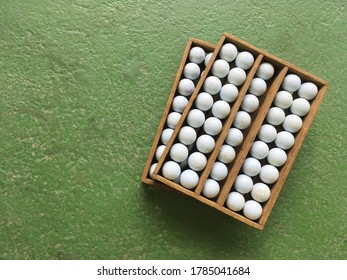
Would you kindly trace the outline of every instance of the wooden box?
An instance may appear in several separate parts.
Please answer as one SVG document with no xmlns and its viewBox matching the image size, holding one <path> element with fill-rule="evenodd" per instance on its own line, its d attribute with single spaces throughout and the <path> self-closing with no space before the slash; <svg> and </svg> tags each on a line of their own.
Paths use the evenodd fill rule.
<svg viewBox="0 0 347 280">
<path fill-rule="evenodd" d="M 216 209 L 253 227 L 262 230 L 265 225 L 297 155 L 315 115 L 324 96 L 328 86 L 326 82 L 303 70 L 256 47 L 228 33 L 224 33 L 217 45 L 211 58 L 193 93 L 162 154 L 153 172 L 152 177 L 165 185 L 182 193 L 192 197 Z M 310 111 L 302 118 L 302 126 L 300 130 L 293 134 L 295 138 L 294 144 L 290 149 L 286 150 L 287 160 L 282 166 L 277 168 L 279 176 L 277 180 L 269 185 L 271 192 L 270 198 L 266 202 L 261 203 L 262 211 L 260 218 L 251 220 L 244 215 L 242 211 L 232 211 L 226 205 L 226 201 L 230 192 L 234 190 L 235 179 L 242 171 L 243 164 L 250 151 L 253 142 L 257 140 L 258 132 L 262 124 L 266 124 L 266 117 L 269 110 L 273 105 L 274 98 L 281 89 L 282 80 L 289 74 L 295 74 L 300 77 L 301 81 L 314 83 L 318 89 L 318 94 L 310 101 Z M 225 43 L 230 43 L 236 46 L 239 52 L 246 51 L 251 53 L 254 58 L 254 64 L 247 70 L 245 82 L 238 87 L 238 98 L 230 103 L 230 112 L 227 118 L 222 119 L 222 129 L 220 133 L 214 136 L 215 142 L 215 147 L 213 151 L 206 155 L 207 161 L 205 168 L 198 172 L 199 178 L 198 183 L 194 189 L 188 189 L 182 186 L 177 180 L 173 181 L 167 179 L 163 176 L 162 167 L 170 158 L 169 152 L 173 144 L 178 142 L 178 134 L 181 128 L 187 124 L 187 116 L 191 110 L 195 108 L 194 102 L 198 94 L 204 91 L 203 86 L 206 79 L 212 75 L 212 66 L 215 60 L 219 58 L 221 48 Z M 243 142 L 235 148 L 236 155 L 234 160 L 226 165 L 228 172 L 226 178 L 219 181 L 220 191 L 216 197 L 211 199 L 202 195 L 204 184 L 209 177 L 213 165 L 216 161 L 221 147 L 225 142 L 229 130 L 233 125 L 236 114 L 240 110 L 242 102 L 259 67 L 262 62 L 270 62 L 274 67 L 275 71 L 273 77 L 267 81 L 267 91 L 259 97 L 259 106 L 257 110 L 249 114 L 251 118 L 251 124 L 243 131 Z M 153 147 L 157 146 L 170 106 L 167 106 Z M 228 84 L 227 78 L 221 78 L 222 85 Z M 253 178 L 253 182 L 261 182 L 258 175 Z M 251 200 L 250 194 L 244 194 L 245 200 Z M 276 128 L 278 134 L 283 128 L 279 124 Z M 197 128 L 198 135 L 204 133 L 202 128 Z M 169 98 L 168 105 L 172 100 L 174 94 L 172 91 Z M 211 110 L 206 112 L 206 118 L 211 116 Z M 266 165 L 266 159 L 260 161 L 262 166 Z M 214 98 L 214 102 L 219 101 L 218 93 Z M 291 114 L 289 109 L 285 109 L 285 115 Z M 174 85 L 176 85 L 180 76 L 179 72 Z M 297 92 L 293 92 L 293 97 L 297 99 Z M 268 147 L 276 147 L 271 142 Z M 152 148 L 151 153 L 153 159 L 154 149 Z M 149 161 L 146 166 L 148 175 Z M 197 149 L 194 146 L 191 152 Z M 182 170 L 187 167 L 182 166 Z"/>
</svg>

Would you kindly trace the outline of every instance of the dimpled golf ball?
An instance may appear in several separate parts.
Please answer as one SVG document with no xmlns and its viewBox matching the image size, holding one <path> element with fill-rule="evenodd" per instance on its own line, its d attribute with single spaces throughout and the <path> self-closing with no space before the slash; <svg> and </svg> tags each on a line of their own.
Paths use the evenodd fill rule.
<svg viewBox="0 0 347 280">
<path fill-rule="evenodd" d="M 227 61 L 228 62 L 232 62 L 237 57 L 238 51 L 235 45 L 234 45 L 230 43 L 225 43 L 221 48 L 219 54 L 220 58 L 221 58 Z"/>
<path fill-rule="evenodd" d="M 255 158 L 251 157 L 247 157 L 249 158 L 246 158 L 243 164 L 242 169 L 243 173 L 251 177 L 258 175 L 261 169 L 261 165 L 259 161 Z"/>
<path fill-rule="evenodd" d="M 252 200 L 248 200 L 245 204 L 243 210 L 243 212 L 244 216 L 251 220 L 256 220 L 260 218 L 263 212 L 262 207 L 259 202 Z"/>
<path fill-rule="evenodd" d="M 296 91 L 300 88 L 301 84 L 301 80 L 300 77 L 295 74 L 290 74 L 286 75 L 282 82 L 282 88 L 287 91 L 292 93 Z"/>
<path fill-rule="evenodd" d="M 201 110 L 197 109 L 193 109 L 188 113 L 187 118 L 187 122 L 190 126 L 194 128 L 198 128 L 202 126 L 204 124 L 205 120 L 205 115 Z"/>
<path fill-rule="evenodd" d="M 191 169 L 195 171 L 200 171 L 204 169 L 206 165 L 207 161 L 206 156 L 200 152 L 193 152 L 188 158 L 188 164 Z"/>
<path fill-rule="evenodd" d="M 274 141 L 275 140 L 277 135 L 277 131 L 275 127 L 269 124 L 265 124 L 261 126 L 259 130 L 258 135 L 259 140 L 260 140 L 266 143 L 270 143 Z"/>
<path fill-rule="evenodd" d="M 199 177 L 197 173 L 195 171 L 188 169 L 184 171 L 183 171 L 179 178 L 180 180 L 180 184 L 184 187 L 188 189 L 192 189 L 196 187 L 199 181 Z"/>
<path fill-rule="evenodd" d="M 295 140 L 294 135 L 287 131 L 282 131 L 278 133 L 276 138 L 275 141 L 276 146 L 279 148 L 286 150 L 290 149 L 294 144 Z"/>
<path fill-rule="evenodd" d="M 179 121 L 181 117 L 181 114 L 176 112 L 171 112 L 168 116 L 166 122 L 166 123 L 169 128 L 173 128 L 174 129 Z"/>
<path fill-rule="evenodd" d="M 214 95 L 218 93 L 221 90 L 222 84 L 219 78 L 215 76 L 210 76 L 206 78 L 204 83 L 203 86 L 204 91 L 210 93 L 208 94 Z"/>
<path fill-rule="evenodd" d="M 202 192 L 203 195 L 208 198 L 212 198 L 216 197 L 219 193 L 220 191 L 220 187 L 218 182 L 212 179 L 207 179 L 203 187 Z"/>
<path fill-rule="evenodd" d="M 266 117 L 266 121 L 270 124 L 275 126 L 279 125 L 284 121 L 285 117 L 285 113 L 282 108 L 276 107 L 271 107 L 268 112 Z"/>
<path fill-rule="evenodd" d="M 242 143 L 243 139 L 243 133 L 237 128 L 230 128 L 226 137 L 225 142 L 230 145 L 234 147 L 236 147 Z"/>
<path fill-rule="evenodd" d="M 184 96 L 178 95 L 180 96 L 177 96 L 173 99 L 172 106 L 173 111 L 180 113 L 182 113 L 184 110 L 188 103 L 188 99 Z"/>
<path fill-rule="evenodd" d="M 225 164 L 221 162 L 215 162 L 212 166 L 211 172 L 210 173 L 210 177 L 215 180 L 217 181 L 221 181 L 225 179 L 228 173 L 228 170 Z"/>
<path fill-rule="evenodd" d="M 149 176 L 153 179 L 152 177 L 154 169 L 156 168 L 157 164 L 158 163 L 155 163 L 151 165 L 149 171 Z"/>
<path fill-rule="evenodd" d="M 267 157 L 269 151 L 269 147 L 268 146 L 265 142 L 261 141 L 254 141 L 250 149 L 250 155 L 259 160 L 261 160 Z"/>
<path fill-rule="evenodd" d="M 208 54 L 207 54 L 204 61 L 205 66 L 207 66 L 213 54 L 212 52 Z"/>
<path fill-rule="evenodd" d="M 203 127 L 205 132 L 210 135 L 214 136 L 219 134 L 221 132 L 222 128 L 222 123 L 218 118 L 214 117 L 209 117 L 205 122 Z"/>
<path fill-rule="evenodd" d="M 235 152 L 234 148 L 229 145 L 225 144 L 221 146 L 218 156 L 218 160 L 226 164 L 231 163 L 235 158 L 236 153 Z"/>
<path fill-rule="evenodd" d="M 303 98 L 295 98 L 290 108 L 290 111 L 294 114 L 298 115 L 299 116 L 303 116 L 307 115 L 310 110 L 310 102 Z"/>
<path fill-rule="evenodd" d="M 291 114 L 286 116 L 284 121 L 282 125 L 285 130 L 289 132 L 294 133 L 298 132 L 302 127 L 303 123 L 301 118 L 298 116 L 294 114 Z"/>
<path fill-rule="evenodd" d="M 199 136 L 196 142 L 196 146 L 197 150 L 205 154 L 211 153 L 215 146 L 215 141 L 213 137 L 209 135 L 205 134 Z"/>
<path fill-rule="evenodd" d="M 304 82 L 300 87 L 298 91 L 298 96 L 307 100 L 311 100 L 316 97 L 317 93 L 318 93 L 318 89 L 316 85 L 310 82 Z"/>
<path fill-rule="evenodd" d="M 237 99 L 238 93 L 238 89 L 235 85 L 231 84 L 225 84 L 221 89 L 220 94 L 220 98 L 225 101 L 229 102 L 233 102 Z"/>
<path fill-rule="evenodd" d="M 260 96 L 264 94 L 267 88 L 267 84 L 266 83 L 263 79 L 259 78 L 253 78 L 249 87 L 248 92 L 257 96 Z"/>
<path fill-rule="evenodd" d="M 251 118 L 249 114 L 247 112 L 243 111 L 238 111 L 235 116 L 233 123 L 233 125 L 237 128 L 241 129 L 242 130 L 248 128 L 251 122 Z"/>
<path fill-rule="evenodd" d="M 272 78 L 274 74 L 274 69 L 273 65 L 267 62 L 264 62 L 259 65 L 259 66 L 256 73 L 256 76 L 264 80 L 268 80 Z"/>
<path fill-rule="evenodd" d="M 181 169 L 178 163 L 177 163 L 173 161 L 168 161 L 164 163 L 162 167 L 162 172 L 163 176 L 169 180 L 174 180 L 179 177 L 181 173 Z"/>
<path fill-rule="evenodd" d="M 167 145 L 159 145 L 161 146 L 157 147 L 155 154 L 155 157 L 158 162 L 161 157 L 166 146 Z"/>
<path fill-rule="evenodd" d="M 234 187 L 237 192 L 244 194 L 249 193 L 252 189 L 253 185 L 253 181 L 251 177 L 247 175 L 243 174 L 241 174 L 237 176 L 234 183 Z"/>
<path fill-rule="evenodd" d="M 212 115 L 220 119 L 224 119 L 229 115 L 230 111 L 230 107 L 228 103 L 226 101 L 222 100 L 219 100 L 215 102 L 212 107 Z"/>
<path fill-rule="evenodd" d="M 268 164 L 269 165 L 264 165 L 261 169 L 259 175 L 260 178 L 264 183 L 271 184 L 275 183 L 278 179 L 279 177 L 279 172 L 277 168 L 275 166 Z"/>
<path fill-rule="evenodd" d="M 251 195 L 254 200 L 258 202 L 263 203 L 265 202 L 270 198 L 271 192 L 270 188 L 265 184 L 260 182 L 255 184 L 254 185 L 251 192 Z"/>
<path fill-rule="evenodd" d="M 254 62 L 254 58 L 252 54 L 251 53 L 247 51 L 243 51 L 238 54 L 235 61 L 236 66 L 241 68 L 245 70 L 247 70 L 251 68 Z"/>
<path fill-rule="evenodd" d="M 276 167 L 279 167 L 283 165 L 287 160 L 287 156 L 286 152 L 282 149 L 278 148 L 272 148 L 269 152 L 267 157 L 267 161 L 272 165 Z"/>
<path fill-rule="evenodd" d="M 173 144 L 170 150 L 170 155 L 171 159 L 172 159 L 177 162 L 183 162 L 186 158 L 187 160 L 188 154 L 188 148 L 184 145 L 181 143 L 177 143 Z"/>
<path fill-rule="evenodd" d="M 244 97 L 244 98 L 241 105 L 241 109 L 249 113 L 251 113 L 257 110 L 259 106 L 259 101 L 257 97 L 255 95 L 251 94 L 246 94 Z"/>
<path fill-rule="evenodd" d="M 203 92 L 202 92 L 198 94 L 195 100 L 195 104 L 196 108 L 201 109 L 199 110 L 205 111 L 209 110 L 212 106 L 214 101 L 213 102 L 213 98 L 209 93 Z"/>
<path fill-rule="evenodd" d="M 223 59 L 217 59 L 213 64 L 211 70 L 213 75 L 219 78 L 223 78 L 227 76 L 230 70 L 230 66 L 229 66 L 228 62 Z"/>
<path fill-rule="evenodd" d="M 226 206 L 231 210 L 237 212 L 243 209 L 243 208 L 245 204 L 245 199 L 243 195 L 238 192 L 234 191 L 232 192 L 230 192 L 226 200 Z"/>
<path fill-rule="evenodd" d="M 195 86 L 192 80 L 185 78 L 181 80 L 180 81 L 178 85 L 178 92 L 182 95 L 186 96 L 190 96 L 193 92 L 195 88 Z"/>
<path fill-rule="evenodd" d="M 202 63 L 205 59 L 205 51 L 200 47 L 196 46 L 191 49 L 189 53 L 189 59 L 190 61 L 195 63 L 198 64 Z"/>
<path fill-rule="evenodd" d="M 240 86 L 241 85 L 245 82 L 246 78 L 246 73 L 243 69 L 238 67 L 234 67 L 229 71 L 228 78 L 228 82 L 236 86 Z"/>
<path fill-rule="evenodd" d="M 183 76 L 186 78 L 193 80 L 197 79 L 200 75 L 200 68 L 197 63 L 191 62 L 186 64 L 183 70 Z"/>
<path fill-rule="evenodd" d="M 196 130 L 189 126 L 185 126 L 181 128 L 178 134 L 178 138 L 180 142 L 186 145 L 190 145 L 195 142 L 197 135 Z"/>
<path fill-rule="evenodd" d="M 161 135 L 161 142 L 165 145 L 167 145 L 168 142 L 171 137 L 172 134 L 174 130 L 170 128 L 165 128 L 167 129 L 164 129 Z"/>
<path fill-rule="evenodd" d="M 277 91 L 275 98 L 273 102 L 275 106 L 276 106 L 285 110 L 285 109 L 289 108 L 292 104 L 293 100 L 292 94 L 286 91 L 279 91 L 278 93 Z"/>
</svg>

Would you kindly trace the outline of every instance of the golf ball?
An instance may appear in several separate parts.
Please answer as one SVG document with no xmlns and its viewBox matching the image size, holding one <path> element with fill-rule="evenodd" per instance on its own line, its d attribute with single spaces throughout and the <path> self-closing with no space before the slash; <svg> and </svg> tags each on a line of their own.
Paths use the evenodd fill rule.
<svg viewBox="0 0 347 280">
<path fill-rule="evenodd" d="M 197 173 L 195 171 L 188 169 L 184 171 L 183 171 L 180 177 L 180 184 L 184 187 L 188 189 L 192 189 L 196 187 L 199 181 L 199 177 Z"/>
<path fill-rule="evenodd" d="M 212 179 L 207 179 L 203 187 L 202 192 L 203 195 L 208 198 L 212 198 L 216 197 L 219 193 L 220 191 L 220 187 L 218 182 Z"/>
<path fill-rule="evenodd" d="M 180 81 L 178 85 L 178 92 L 182 95 L 186 96 L 190 96 L 193 92 L 195 88 L 195 86 L 192 80 L 185 78 L 181 80 Z"/>
<path fill-rule="evenodd" d="M 279 125 L 284 121 L 285 117 L 285 113 L 282 108 L 276 107 L 271 107 L 268 112 L 266 117 L 266 121 L 270 124 L 275 126 Z"/>
<path fill-rule="evenodd" d="M 225 179 L 228 173 L 228 170 L 225 164 L 220 162 L 215 162 L 212 166 L 211 172 L 210 173 L 210 177 L 215 180 L 217 181 L 221 181 Z"/>
<path fill-rule="evenodd" d="M 234 187 L 237 192 L 244 194 L 249 193 L 252 189 L 253 185 L 253 181 L 251 177 L 247 175 L 243 174 L 241 174 L 237 176 L 234 183 Z"/>
<path fill-rule="evenodd" d="M 234 67 L 229 71 L 228 78 L 228 82 L 236 86 L 240 86 L 241 85 L 245 82 L 246 78 L 246 73 L 243 69 L 238 67 Z"/>
<path fill-rule="evenodd" d="M 259 160 L 261 160 L 267 157 L 269 151 L 269 147 L 268 146 L 265 142 L 261 141 L 254 141 L 250 149 L 250 155 Z"/>
<path fill-rule="evenodd" d="M 271 184 L 275 183 L 278 179 L 279 177 L 279 172 L 277 168 L 275 166 L 268 164 L 269 165 L 264 165 L 261 169 L 259 175 L 260 178 L 264 183 Z"/>
<path fill-rule="evenodd" d="M 177 179 L 180 175 L 181 173 L 181 169 L 178 163 L 177 163 L 173 161 L 168 161 L 164 163 L 162 167 L 162 172 L 163 176 L 169 180 L 173 180 Z"/>
<path fill-rule="evenodd" d="M 243 139 L 243 133 L 237 128 L 230 128 L 226 137 L 225 142 L 230 145 L 234 147 L 236 147 L 242 143 Z"/>
<path fill-rule="evenodd" d="M 261 126 L 259 130 L 258 135 L 259 140 L 260 140 L 266 143 L 270 143 L 275 140 L 277 135 L 277 131 L 275 127 L 269 124 L 265 124 Z"/>
<path fill-rule="evenodd" d="M 157 165 L 157 163 L 155 163 L 151 165 L 149 171 L 149 175 L 153 180 L 152 174 L 153 176 L 153 172 Z"/>
<path fill-rule="evenodd" d="M 157 161 L 159 161 L 162 155 L 164 150 L 165 150 L 166 145 L 159 145 L 161 146 L 157 147 L 155 154 L 155 157 Z"/>
<path fill-rule="evenodd" d="M 241 109 L 249 113 L 251 113 L 257 110 L 259 106 L 259 101 L 257 97 L 255 95 L 251 94 L 246 94 L 244 97 L 244 98 L 241 105 Z"/>
<path fill-rule="evenodd" d="M 226 206 L 231 210 L 237 212 L 243 209 L 245 204 L 245 199 L 243 195 L 237 192 L 233 191 L 234 192 L 230 192 L 226 200 Z"/>
<path fill-rule="evenodd" d="M 201 47 L 197 47 L 197 46 L 191 49 L 189 53 L 189 59 L 190 61 L 195 63 L 198 64 L 202 63 L 205 59 L 205 52 Z"/>
<path fill-rule="evenodd" d="M 229 102 L 233 102 L 237 99 L 238 93 L 238 89 L 235 85 L 231 84 L 225 84 L 221 89 L 220 94 L 220 98 L 225 101 Z"/>
<path fill-rule="evenodd" d="M 291 115 L 286 116 L 284 121 L 282 125 L 285 130 L 289 132 L 294 133 L 298 132 L 302 127 L 303 123 L 301 118 L 298 116 L 294 114 L 289 114 Z"/>
<path fill-rule="evenodd" d="M 222 100 L 219 100 L 215 102 L 212 107 L 212 115 L 220 119 L 224 119 L 229 115 L 230 111 L 230 107 L 228 103 L 226 101 Z"/>
<path fill-rule="evenodd" d="M 207 66 L 213 54 L 212 52 L 208 54 L 207 54 L 204 61 L 205 66 Z"/>
<path fill-rule="evenodd" d="M 251 118 L 249 114 L 247 112 L 243 111 L 238 111 L 235 116 L 233 123 L 233 125 L 237 128 L 241 129 L 242 130 L 248 128 L 251 123 Z"/>
<path fill-rule="evenodd" d="M 293 99 L 292 94 L 286 91 L 279 91 L 278 93 L 277 91 L 275 98 L 273 102 L 275 106 L 276 106 L 284 110 L 288 108 L 292 105 Z"/>
<path fill-rule="evenodd" d="M 217 59 L 213 64 L 211 70 L 213 75 L 219 78 L 223 78 L 227 76 L 230 70 L 230 67 L 227 61 L 223 59 Z"/>
<path fill-rule="evenodd" d="M 231 163 L 235 158 L 236 153 L 235 152 L 234 148 L 229 145 L 225 144 L 221 146 L 218 156 L 218 160 L 226 164 Z"/>
<path fill-rule="evenodd" d="M 251 157 L 247 157 L 249 158 L 246 158 L 243 164 L 242 169 L 243 173 L 251 177 L 258 175 L 261 169 L 261 165 L 258 159 Z"/>
<path fill-rule="evenodd" d="M 205 155 L 200 152 L 193 152 L 188 158 L 188 164 L 191 169 L 195 171 L 200 171 L 204 169 L 207 163 L 207 160 Z"/>
<path fill-rule="evenodd" d="M 298 91 L 298 96 L 307 100 L 311 100 L 316 97 L 317 93 L 318 93 L 318 89 L 316 85 L 310 82 L 304 82 L 300 87 Z"/>
<path fill-rule="evenodd" d="M 253 78 L 249 87 L 248 92 L 257 96 L 260 96 L 264 94 L 267 88 L 267 84 L 266 83 L 263 79 L 259 78 Z"/>
<path fill-rule="evenodd" d="M 254 185 L 251 192 L 251 195 L 254 200 L 258 202 L 263 203 L 265 202 L 270 198 L 271 192 L 270 188 L 265 184 L 260 182 L 255 184 Z"/>
<path fill-rule="evenodd" d="M 222 84 L 219 78 L 215 76 L 210 76 L 206 78 L 204 83 L 203 86 L 204 91 L 212 95 L 214 95 L 218 93 L 221 90 Z"/>
<path fill-rule="evenodd" d="M 294 135 L 287 131 L 282 131 L 278 133 L 276 139 L 275 138 L 275 143 L 278 148 L 283 148 L 281 149 L 287 150 L 291 148 L 294 144 L 295 140 Z"/>
<path fill-rule="evenodd" d="M 286 152 L 282 149 L 278 148 L 272 148 L 269 152 L 267 157 L 267 161 L 272 165 L 276 167 L 279 167 L 283 165 L 287 160 L 287 156 Z"/>
<path fill-rule="evenodd" d="M 221 132 L 222 128 L 222 123 L 218 118 L 214 117 L 208 117 L 205 122 L 203 127 L 205 132 L 210 135 L 214 136 L 219 134 Z"/>
<path fill-rule="evenodd" d="M 290 74 L 286 75 L 282 82 L 282 88 L 287 91 L 292 93 L 296 91 L 300 88 L 301 84 L 301 80 L 300 77 L 295 74 Z"/>
<path fill-rule="evenodd" d="M 178 134 L 178 138 L 180 142 L 186 145 L 190 145 L 195 142 L 197 135 L 196 130 L 189 126 L 185 126 L 181 128 Z"/>
<path fill-rule="evenodd" d="M 196 146 L 197 150 L 205 154 L 211 153 L 215 146 L 215 141 L 213 137 L 209 135 L 205 134 L 199 136 L 196 142 Z"/>
<path fill-rule="evenodd" d="M 237 57 L 238 51 L 235 45 L 234 45 L 230 43 L 225 43 L 221 48 L 219 54 L 220 58 L 221 58 L 227 61 L 228 62 L 232 62 Z"/>
<path fill-rule="evenodd" d="M 252 54 L 251 53 L 247 51 L 243 51 L 238 54 L 235 61 L 236 66 L 241 68 L 245 70 L 247 70 L 251 68 L 254 62 L 254 58 Z"/>
<path fill-rule="evenodd" d="M 182 113 L 184 110 L 188 103 L 188 99 L 184 96 L 178 95 L 180 96 L 177 96 L 173 99 L 172 106 L 173 111 L 180 113 Z"/>
<path fill-rule="evenodd" d="M 179 121 L 181 117 L 181 114 L 176 112 L 172 112 L 168 115 L 166 123 L 168 127 L 174 129 Z"/>
<path fill-rule="evenodd" d="M 167 144 L 169 141 L 174 130 L 170 128 L 165 128 L 167 129 L 164 129 L 161 135 L 161 141 L 164 145 L 168 145 Z"/>
<path fill-rule="evenodd" d="M 197 109 L 193 109 L 188 113 L 187 118 L 187 122 L 190 126 L 194 128 L 198 128 L 202 126 L 204 124 L 205 120 L 205 115 L 201 110 Z"/>
<path fill-rule="evenodd" d="M 264 80 L 268 80 L 272 78 L 274 74 L 274 69 L 273 65 L 267 62 L 264 62 L 259 65 L 259 66 L 256 73 L 256 76 L 263 79 Z"/>
<path fill-rule="evenodd" d="M 184 145 L 180 143 L 176 143 L 171 147 L 170 151 L 170 155 L 171 159 L 172 159 L 177 162 L 183 162 L 186 158 L 187 160 L 188 154 L 188 148 Z"/>
<path fill-rule="evenodd" d="M 243 213 L 245 216 L 246 217 L 251 220 L 256 220 L 260 218 L 262 214 L 262 206 L 257 202 L 253 200 L 248 200 L 245 204 L 243 209 Z"/>
<path fill-rule="evenodd" d="M 290 108 L 290 111 L 294 114 L 298 115 L 299 116 L 303 116 L 307 115 L 310 110 L 310 105 L 309 101 L 308 101 L 304 98 L 295 98 Z"/>
<path fill-rule="evenodd" d="M 186 64 L 183 70 L 183 76 L 186 78 L 193 80 L 197 79 L 200 75 L 200 68 L 197 63 L 191 62 Z"/>
<path fill-rule="evenodd" d="M 212 106 L 214 101 L 213 102 L 213 98 L 209 93 L 203 92 L 202 92 L 198 94 L 195 100 L 195 104 L 196 108 L 201 109 L 199 110 L 205 111 L 209 110 Z"/>
</svg>

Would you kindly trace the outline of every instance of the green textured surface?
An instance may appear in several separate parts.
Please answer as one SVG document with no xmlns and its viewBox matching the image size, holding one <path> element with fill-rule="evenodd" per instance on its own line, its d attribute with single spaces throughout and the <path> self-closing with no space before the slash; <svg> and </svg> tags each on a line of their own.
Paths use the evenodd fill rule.
<svg viewBox="0 0 347 280">
<path fill-rule="evenodd" d="M 0 0 L 0 234 L 0 258 L 5 259 L 347 259 L 346 206 L 346 103 L 346 13 L 344 1 L 209 1 L 160 1 L 84 1 Z M 225 30 L 328 81 L 330 87 L 264 230 L 258 231 L 193 200 L 165 190 L 142 187 L 140 177 L 186 43 L 190 35 L 215 44 Z"/>
</svg>

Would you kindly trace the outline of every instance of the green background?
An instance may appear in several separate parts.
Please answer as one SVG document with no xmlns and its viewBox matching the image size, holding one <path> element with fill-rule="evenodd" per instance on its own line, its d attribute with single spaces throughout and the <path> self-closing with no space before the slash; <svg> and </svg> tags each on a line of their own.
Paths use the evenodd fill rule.
<svg viewBox="0 0 347 280">
<path fill-rule="evenodd" d="M 345 1 L 229 1 L 126 1 L 0 0 L 0 242 L 0 258 L 5 259 L 347 259 L 346 211 L 346 60 L 346 18 Z M 330 87 L 264 230 L 258 231 L 196 201 L 165 190 L 141 186 L 140 178 L 185 46 L 190 35 L 215 44 L 225 30 L 328 81 Z"/>
</svg>

